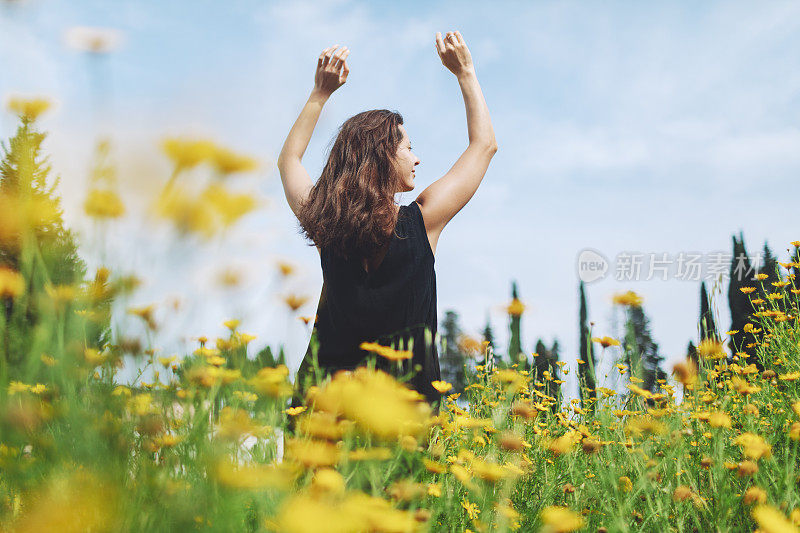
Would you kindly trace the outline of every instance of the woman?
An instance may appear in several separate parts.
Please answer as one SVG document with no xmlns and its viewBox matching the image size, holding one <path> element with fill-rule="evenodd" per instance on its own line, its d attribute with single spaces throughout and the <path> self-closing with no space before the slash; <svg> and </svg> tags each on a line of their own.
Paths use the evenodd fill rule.
<svg viewBox="0 0 800 533">
<path fill-rule="evenodd" d="M 405 207 L 395 203 L 395 193 L 414 190 L 415 166 L 421 162 L 413 153 L 401 114 L 385 110 L 373 110 L 357 114 L 342 125 L 318 182 L 313 184 L 301 161 L 325 101 L 346 81 L 349 71 L 347 60 L 349 48 L 333 45 L 319 55 L 313 91 L 288 135 L 277 161 L 288 204 L 299 220 L 303 232 L 316 246 L 320 254 L 324 282 L 314 329 L 319 345 L 316 358 L 320 368 L 328 373 L 361 365 L 370 353 L 358 347 L 365 341 L 412 351 L 411 363 L 403 368 L 414 372 L 409 384 L 434 404 L 440 396 L 430 383 L 440 377 L 435 341 L 437 326 L 434 256 L 442 229 L 474 195 L 497 148 L 491 121 L 468 49 L 459 31 L 437 34 L 435 44 L 441 62 L 458 78 L 466 108 L 469 145 L 450 170 Z M 295 404 L 301 399 L 313 357 L 311 343 L 296 378 Z"/>
</svg>

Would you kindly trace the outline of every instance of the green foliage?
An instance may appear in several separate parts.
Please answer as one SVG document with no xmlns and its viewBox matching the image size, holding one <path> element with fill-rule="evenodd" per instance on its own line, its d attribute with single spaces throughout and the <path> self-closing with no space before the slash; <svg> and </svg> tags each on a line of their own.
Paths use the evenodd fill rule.
<svg viewBox="0 0 800 533">
<path fill-rule="evenodd" d="M 0 241 L 0 265 L 21 273 L 25 281 L 24 293 L 14 298 L 6 298 L 3 302 L 2 371 L 16 379 L 39 379 L 47 374 L 39 358 L 55 345 L 62 349 L 101 348 L 108 338 L 111 298 L 107 285 L 107 272 L 99 272 L 95 280 L 87 287 L 93 313 L 88 321 L 76 314 L 87 311 L 87 307 L 78 305 L 69 313 L 65 313 L 60 303 L 53 304 L 52 291 L 59 295 L 57 301 L 77 298 L 86 274 L 86 266 L 79 256 L 74 233 L 64 227 L 60 199 L 56 194 L 59 178 L 47 186 L 51 167 L 41 149 L 46 135 L 37 131 L 32 121 L 23 119 L 15 134 L 3 148 L 3 159 L 0 163 L 0 194 L 15 212 L 5 221 L 16 225 L 13 233 Z M 49 321 L 62 321 L 68 334 L 60 339 L 49 339 L 49 330 L 41 325 Z"/>
</svg>

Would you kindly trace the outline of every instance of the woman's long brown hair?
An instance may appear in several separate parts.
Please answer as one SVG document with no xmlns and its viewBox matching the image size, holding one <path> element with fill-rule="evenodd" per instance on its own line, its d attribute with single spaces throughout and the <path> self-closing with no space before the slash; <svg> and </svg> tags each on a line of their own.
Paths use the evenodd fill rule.
<svg viewBox="0 0 800 533">
<path fill-rule="evenodd" d="M 391 237 L 396 224 L 397 216 L 393 195 L 399 190 L 403 178 L 396 173 L 394 160 L 403 135 L 398 126 L 404 123 L 400 113 L 387 110 L 371 110 L 357 114 L 343 123 L 333 144 L 321 176 L 311 189 L 307 199 L 301 205 L 297 216 L 303 234 L 322 250 L 330 250 L 346 258 L 370 258 L 375 256 Z"/>
</svg>

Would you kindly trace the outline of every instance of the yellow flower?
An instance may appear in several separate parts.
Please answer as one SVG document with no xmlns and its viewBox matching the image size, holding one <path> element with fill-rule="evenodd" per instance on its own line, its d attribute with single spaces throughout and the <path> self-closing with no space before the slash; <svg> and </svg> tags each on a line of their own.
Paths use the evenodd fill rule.
<svg viewBox="0 0 800 533">
<path fill-rule="evenodd" d="M 742 287 L 739 289 L 742 293 L 747 294 L 749 294 L 755 291 L 756 290 L 755 287 Z"/>
<path fill-rule="evenodd" d="M 258 400 L 258 396 L 252 393 L 244 391 L 233 391 L 233 395 L 239 399 L 244 402 L 254 402 Z"/>
<path fill-rule="evenodd" d="M 22 294 L 25 290 L 25 281 L 22 275 L 18 272 L 6 267 L 0 267 L 0 298 L 14 298 Z"/>
<path fill-rule="evenodd" d="M 731 428 L 731 419 L 729 415 L 723 412 L 714 412 L 709 415 L 708 422 L 711 427 L 718 427 Z"/>
<path fill-rule="evenodd" d="M 116 218 L 122 216 L 125 212 L 125 208 L 120 198 L 115 192 L 110 190 L 93 189 L 89 191 L 86 201 L 84 204 L 84 210 L 90 216 L 98 218 Z"/>
<path fill-rule="evenodd" d="M 785 517 L 781 511 L 769 505 L 762 504 L 757 506 L 751 511 L 751 515 L 758 524 L 760 529 L 765 533 L 797 533 L 797 528 Z"/>
<path fill-rule="evenodd" d="M 211 162 L 220 174 L 226 175 L 234 173 L 247 172 L 258 169 L 258 161 L 251 157 L 237 153 L 222 147 L 216 147 L 211 157 Z"/>
<path fill-rule="evenodd" d="M 84 469 L 62 474 L 54 474 L 46 479 L 42 487 L 31 493 L 24 506 L 20 510 L 20 514 L 13 523 L 15 532 L 38 532 L 53 531 L 74 533 L 86 531 L 113 531 L 122 528 L 121 514 L 120 488 L 103 480 L 100 476 Z"/>
<path fill-rule="evenodd" d="M 631 491 L 633 487 L 632 482 L 629 477 L 625 476 L 621 476 L 618 481 L 618 487 L 620 491 L 625 493 Z"/>
<path fill-rule="evenodd" d="M 377 343 L 366 342 L 362 342 L 359 346 L 360 349 L 375 353 L 389 360 L 394 361 L 409 359 L 413 357 L 413 350 L 396 350 L 391 347 L 383 346 Z"/>
<path fill-rule="evenodd" d="M 335 441 L 340 440 L 348 428 L 347 421 L 339 421 L 333 414 L 322 411 L 314 411 L 299 419 L 297 423 L 297 428 L 300 433 L 314 437 Z"/>
<path fill-rule="evenodd" d="M 721 359 L 727 356 L 724 350 L 724 344 L 712 338 L 702 340 L 696 349 L 699 356 L 705 359 L 712 360 Z"/>
<path fill-rule="evenodd" d="M 693 361 L 687 359 L 687 360 L 675 364 L 673 368 L 673 372 L 676 376 L 677 380 L 685 386 L 693 386 L 696 382 L 698 377 L 697 374 L 697 368 Z"/>
<path fill-rule="evenodd" d="M 216 154 L 216 146 L 212 141 L 204 139 L 174 138 L 167 138 L 162 143 L 162 147 L 165 152 L 172 160 L 175 165 L 177 172 L 187 169 L 191 169 L 199 164 L 209 160 Z"/>
<path fill-rule="evenodd" d="M 749 433 L 743 433 L 733 440 L 734 443 L 742 447 L 743 454 L 747 457 L 754 459 L 759 459 L 763 457 L 767 458 L 771 456 L 771 446 L 760 436 L 756 434 L 747 432 Z"/>
<path fill-rule="evenodd" d="M 203 237 L 208 238 L 212 237 L 217 231 L 214 214 L 213 207 L 204 201 L 196 200 L 190 193 L 176 186 L 169 186 L 164 188 L 156 199 L 153 208 L 154 212 L 160 217 L 171 220 L 176 229 L 182 233 L 196 233 Z"/>
<path fill-rule="evenodd" d="M 330 468 L 322 468 L 317 470 L 312 481 L 311 490 L 318 494 L 344 494 L 346 486 L 343 476 L 335 470 Z"/>
<path fill-rule="evenodd" d="M 174 356 L 166 357 L 158 357 L 158 360 L 160 364 L 166 368 L 170 366 L 171 364 L 177 360 L 177 356 L 173 355 Z"/>
<path fill-rule="evenodd" d="M 22 118 L 32 121 L 35 121 L 38 117 L 49 109 L 52 105 L 50 101 L 44 98 L 26 98 L 19 96 L 12 96 L 7 101 L 6 105 L 9 111 L 16 114 Z"/>
<path fill-rule="evenodd" d="M 518 298 L 514 298 L 510 304 L 506 308 L 507 313 L 512 316 L 520 316 L 524 311 L 526 307 Z"/>
<path fill-rule="evenodd" d="M 618 293 L 613 296 L 612 300 L 615 305 L 619 305 L 631 307 L 640 307 L 643 302 L 643 298 L 639 295 L 633 291 L 630 290 L 624 293 Z"/>
<path fill-rule="evenodd" d="M 324 466 L 332 466 L 338 463 L 341 455 L 340 449 L 333 444 L 325 441 L 310 440 L 304 439 L 289 439 L 286 443 L 286 457 L 309 468 Z"/>
<path fill-rule="evenodd" d="M 252 378 L 247 382 L 256 389 L 260 394 L 269 396 L 275 398 L 281 398 L 291 395 L 293 389 L 291 385 L 287 380 L 289 372 L 288 368 L 284 365 L 279 365 L 276 367 L 266 367 L 259 370 L 255 377 Z"/>
<path fill-rule="evenodd" d="M 443 394 L 446 393 L 452 389 L 452 384 L 448 383 L 444 381 L 433 381 L 431 384 L 437 391 Z"/>
<path fill-rule="evenodd" d="M 800 372 L 789 372 L 791 373 L 781 374 L 778 377 L 779 380 L 784 381 L 795 381 L 800 378 Z"/>
<path fill-rule="evenodd" d="M 283 300 L 289 307 L 293 312 L 298 310 L 303 305 L 308 301 L 308 297 L 304 296 L 298 296 L 293 294 L 284 297 Z"/>
<path fill-rule="evenodd" d="M 476 504 L 470 502 L 465 498 L 461 500 L 461 505 L 467 513 L 470 520 L 474 520 L 477 519 L 480 512 Z"/>
<path fill-rule="evenodd" d="M 427 489 L 428 494 L 431 496 L 436 497 L 440 497 L 441 495 L 441 488 L 439 484 L 437 483 L 429 483 Z"/>
<path fill-rule="evenodd" d="M 547 530 L 556 533 L 567 533 L 580 529 L 585 526 L 585 521 L 581 515 L 565 507 L 559 506 L 549 506 L 541 511 L 540 518 L 547 528 Z"/>
<path fill-rule="evenodd" d="M 758 503 L 762 504 L 767 502 L 767 492 L 757 486 L 753 486 L 748 488 L 745 492 L 743 496 L 743 502 L 746 504 Z"/>
<path fill-rule="evenodd" d="M 761 389 L 761 387 L 750 384 L 747 380 L 734 376 L 731 380 L 731 385 L 733 389 L 744 396 L 753 393 L 759 392 Z"/>
<path fill-rule="evenodd" d="M 141 416 L 157 412 L 157 408 L 153 405 L 152 401 L 153 399 L 151 395 L 146 393 L 142 393 L 132 397 L 128 401 L 128 407 L 129 411 L 136 415 Z"/>
<path fill-rule="evenodd" d="M 611 346 L 620 346 L 620 341 L 616 339 L 606 336 L 602 337 L 593 337 L 592 342 L 598 343 L 605 348 Z"/>
<path fill-rule="evenodd" d="M 8 387 L 8 392 L 9 396 L 22 392 L 26 392 L 30 390 L 31 386 L 19 381 L 11 381 Z"/>
<path fill-rule="evenodd" d="M 259 205 L 254 197 L 249 194 L 229 192 L 226 188 L 219 184 L 211 184 L 202 194 L 200 198 L 200 202 L 213 208 L 222 221 L 222 226 L 227 227 L 232 225 L 240 218 L 255 209 Z"/>
<path fill-rule="evenodd" d="M 305 411 L 308 408 L 305 406 L 299 406 L 295 407 L 289 408 L 284 411 L 287 415 L 291 416 L 295 416 Z"/>
<path fill-rule="evenodd" d="M 217 435 L 222 439 L 237 441 L 243 437 L 252 436 L 259 438 L 266 438 L 272 431 L 270 427 L 260 425 L 255 423 L 247 411 L 236 409 L 227 406 L 222 408 L 220 415 L 220 425 Z"/>
<path fill-rule="evenodd" d="M 287 463 L 275 464 L 268 464 L 236 465 L 228 460 L 222 460 L 217 462 L 213 471 L 214 479 L 220 484 L 226 487 L 243 490 L 275 489 L 280 490 L 289 490 L 300 471 Z"/>
<path fill-rule="evenodd" d="M 419 437 L 427 430 L 430 424 L 428 417 L 430 413 L 430 407 L 420 394 L 405 387 L 385 372 L 359 367 L 353 372 L 338 372 L 331 381 L 314 393 L 310 400 L 316 409 L 343 416 L 355 422 L 358 427 L 380 438 L 395 440 L 404 435 Z"/>
</svg>

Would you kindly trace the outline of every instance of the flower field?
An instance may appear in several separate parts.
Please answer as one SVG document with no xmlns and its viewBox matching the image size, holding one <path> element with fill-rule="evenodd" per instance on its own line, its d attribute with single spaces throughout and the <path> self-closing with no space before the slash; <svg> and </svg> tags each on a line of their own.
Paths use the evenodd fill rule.
<svg viewBox="0 0 800 533">
<path fill-rule="evenodd" d="M 368 366 L 311 386 L 301 407 L 289 408 L 293 389 L 289 369 L 271 356 L 249 349 L 252 339 L 234 318 L 224 324 L 230 334 L 217 339 L 201 338 L 192 353 L 161 358 L 153 346 L 108 329 L 110 303 L 135 291 L 135 279 L 104 269 L 64 274 L 64 233 L 56 200 L 44 193 L 34 120 L 47 104 L 18 101 L 12 106 L 22 118 L 24 131 L 8 146 L 0 187 L 0 283 L 2 354 L 0 365 L 0 531 L 279 531 L 283 532 L 540 531 L 736 531 L 791 532 L 800 529 L 800 340 L 798 287 L 792 275 L 769 289 L 769 300 L 754 300 L 751 330 L 762 334 L 760 343 L 736 349 L 757 356 L 762 368 L 726 354 L 727 344 L 710 338 L 698 346 L 698 362 L 688 359 L 673 368 L 674 384 L 662 383 L 663 393 L 648 392 L 624 364 L 614 368 L 629 381 L 623 391 L 597 387 L 589 400 L 559 403 L 551 393 L 554 379 L 493 359 L 487 348 L 478 358 L 490 363 L 468 365 L 469 383 L 463 393 L 452 393 L 449 383 L 435 382 L 443 398 L 438 413 L 397 379 Z M 175 169 L 154 207 L 180 230 L 210 237 L 255 207 L 255 201 L 216 182 L 195 198 L 180 190 L 182 172 L 210 160 L 219 176 L 252 169 L 253 160 L 210 144 L 173 140 L 163 146 Z M 88 193 L 86 212 L 106 220 L 124 212 L 124 203 L 106 182 Z M 154 371 L 152 382 L 122 383 L 118 371 L 127 357 Z M 406 354 L 369 343 L 376 357 L 401 360 Z M 130 308 L 146 327 L 153 327 L 151 308 Z M 615 350 L 617 339 L 594 338 L 603 350 Z M 638 305 L 631 292 L 618 305 Z"/>
</svg>

